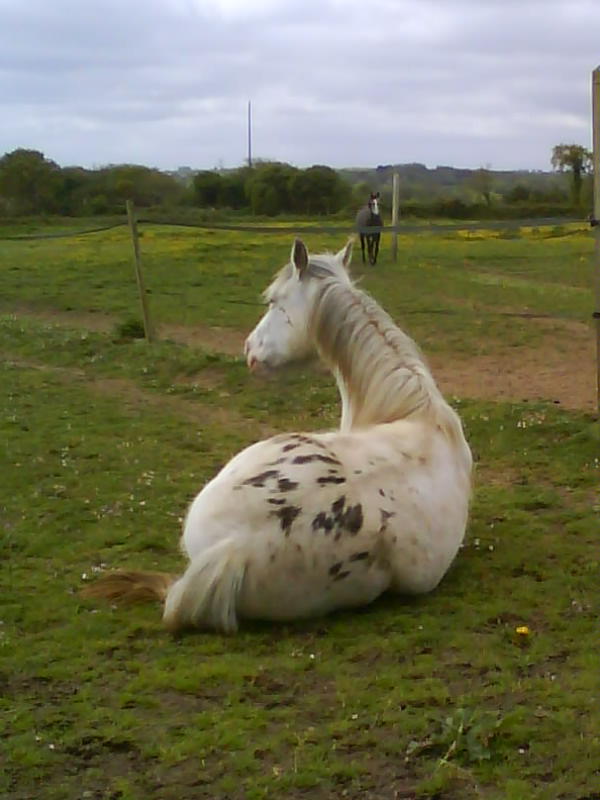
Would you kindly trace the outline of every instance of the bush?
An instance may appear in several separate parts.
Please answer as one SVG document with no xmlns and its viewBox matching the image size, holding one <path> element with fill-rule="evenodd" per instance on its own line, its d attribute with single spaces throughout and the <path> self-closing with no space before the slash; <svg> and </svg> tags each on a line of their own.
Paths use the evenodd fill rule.
<svg viewBox="0 0 600 800">
<path fill-rule="evenodd" d="M 120 340 L 132 340 L 145 338 L 145 329 L 142 321 L 137 318 L 131 318 L 119 323 L 115 327 L 115 332 Z"/>
</svg>

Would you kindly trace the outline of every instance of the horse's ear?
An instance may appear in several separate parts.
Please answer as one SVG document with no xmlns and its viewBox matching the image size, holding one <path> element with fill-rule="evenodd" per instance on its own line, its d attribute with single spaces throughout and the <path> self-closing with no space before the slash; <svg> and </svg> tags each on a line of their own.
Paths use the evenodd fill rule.
<svg viewBox="0 0 600 800">
<path fill-rule="evenodd" d="M 344 248 L 343 248 L 337 253 L 337 257 L 343 264 L 344 268 L 348 269 L 352 259 L 352 251 L 355 237 L 351 236 L 348 241 Z"/>
<path fill-rule="evenodd" d="M 296 238 L 293 245 L 291 255 L 291 261 L 301 278 L 308 265 L 309 258 L 307 249 L 301 239 Z"/>
</svg>

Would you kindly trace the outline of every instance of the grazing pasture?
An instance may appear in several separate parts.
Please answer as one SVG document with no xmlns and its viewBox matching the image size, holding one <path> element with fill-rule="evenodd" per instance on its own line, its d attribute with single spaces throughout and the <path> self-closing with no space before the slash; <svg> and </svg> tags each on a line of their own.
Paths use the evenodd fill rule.
<svg viewBox="0 0 600 800">
<path fill-rule="evenodd" d="M 292 237 L 144 226 L 141 242 L 151 309 L 161 329 L 161 341 L 151 346 L 123 335 L 128 319 L 139 316 L 127 229 L 62 240 L 0 241 L 0 475 L 1 567 L 0 644 L 1 726 L 0 794 L 11 800 L 237 798 L 398 798 L 583 800 L 600 794 L 600 735 L 597 664 L 599 457 L 592 416 L 591 241 L 587 232 L 541 229 L 518 238 L 487 233 L 401 236 L 398 264 L 389 263 L 384 236 L 378 267 L 365 269 L 362 283 L 420 344 L 463 423 L 477 462 L 472 513 L 465 544 L 441 585 L 430 595 L 404 599 L 387 595 L 365 609 L 294 624 L 246 623 L 234 638 L 205 632 L 174 637 L 162 630 L 158 605 L 115 608 L 79 598 L 79 588 L 113 566 L 180 571 L 184 561 L 176 549 L 185 508 L 205 481 L 240 448 L 271 433 L 334 427 L 338 421 L 337 391 L 329 376 L 305 367 L 266 382 L 248 373 L 238 348 L 260 315 L 258 293 L 287 258 Z M 328 234 L 304 236 L 312 251 L 339 249 L 344 240 Z"/>
</svg>

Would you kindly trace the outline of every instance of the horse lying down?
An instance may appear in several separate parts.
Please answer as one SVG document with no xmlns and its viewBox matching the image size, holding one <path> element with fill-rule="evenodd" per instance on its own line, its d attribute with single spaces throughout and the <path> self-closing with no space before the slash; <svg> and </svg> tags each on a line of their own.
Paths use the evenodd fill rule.
<svg viewBox="0 0 600 800">
<path fill-rule="evenodd" d="M 415 344 L 370 297 L 354 286 L 348 272 L 352 246 L 351 241 L 336 255 L 309 256 L 303 241 L 295 240 L 290 262 L 279 272 L 264 294 L 269 309 L 246 340 L 245 353 L 250 370 L 272 370 L 317 352 L 336 378 L 342 402 L 341 427 L 334 432 L 281 434 L 254 444 L 239 453 L 203 488 L 190 505 L 180 543 L 189 563 L 181 577 L 163 573 L 111 572 L 83 591 L 86 596 L 122 601 L 156 598 L 164 602 L 163 623 L 173 632 L 188 626 L 234 633 L 241 619 L 288 620 L 317 616 L 339 609 L 367 605 L 386 590 L 401 593 L 425 593 L 435 588 L 452 563 L 465 534 L 471 487 L 472 457 L 457 413 L 445 402 Z"/>
</svg>

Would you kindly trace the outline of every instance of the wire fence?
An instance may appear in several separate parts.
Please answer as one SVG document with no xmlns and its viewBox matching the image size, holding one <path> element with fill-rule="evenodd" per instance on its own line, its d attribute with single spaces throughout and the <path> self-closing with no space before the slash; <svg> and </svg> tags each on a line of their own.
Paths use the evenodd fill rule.
<svg viewBox="0 0 600 800">
<path fill-rule="evenodd" d="M 142 217 L 137 220 L 137 225 L 155 225 L 192 228 L 207 231 L 218 231 L 269 234 L 295 234 L 299 233 L 347 235 L 361 233 L 419 234 L 446 235 L 462 231 L 473 232 L 490 230 L 507 231 L 521 231 L 527 228 L 561 227 L 577 224 L 586 227 L 590 225 L 590 219 L 560 217 L 546 218 L 533 218 L 513 220 L 492 220 L 475 222 L 429 223 L 400 223 L 395 226 L 387 226 L 359 228 L 355 225 L 305 225 L 301 223 L 294 225 L 277 225 L 243 224 L 191 222 L 164 218 Z M 72 238 L 93 234 L 128 226 L 127 218 L 107 225 L 70 231 L 23 234 L 0 235 L 0 241 L 30 241 L 34 240 Z M 577 230 L 563 230 L 551 236 L 568 236 L 581 231 Z"/>
<path fill-rule="evenodd" d="M 132 204 L 127 203 L 127 217 L 91 227 L 63 231 L 0 235 L 0 242 L 24 243 L 29 241 L 70 239 L 102 233 L 124 227 L 129 227 L 132 242 L 140 302 L 146 339 L 152 342 L 157 336 L 148 308 L 138 241 L 138 226 L 159 226 L 195 229 L 199 231 L 234 232 L 273 235 L 323 234 L 344 236 L 360 233 L 371 233 L 391 234 L 393 244 L 397 237 L 410 234 L 445 237 L 488 231 L 510 234 L 509 238 L 525 237 L 533 232 L 546 238 L 557 238 L 590 233 L 596 241 L 596 250 L 600 245 L 600 229 L 594 214 L 587 218 L 557 217 L 424 223 L 402 221 L 395 225 L 377 227 L 359 228 L 355 225 L 316 225 L 303 223 L 270 225 L 209 222 L 198 222 L 151 215 L 137 218 Z M 446 308 L 406 308 L 403 313 L 413 315 L 456 315 L 492 318 L 514 318 L 556 321 L 582 321 L 581 315 L 539 313 L 531 311 L 516 311 L 468 308 Z M 599 328 L 600 309 L 591 314 Z M 598 384 L 600 388 L 600 343 L 598 349 Z M 255 305 L 251 301 L 231 300 L 227 302 Z M 392 261 L 396 260 L 397 249 L 392 244 Z"/>
<path fill-rule="evenodd" d="M 93 234 L 110 230 L 119 227 L 126 226 L 128 222 L 124 221 L 102 226 L 74 231 L 63 232 L 30 234 L 20 234 L 0 236 L 0 241 L 20 241 L 37 240 L 52 239 L 71 238 L 89 234 Z"/>
</svg>

